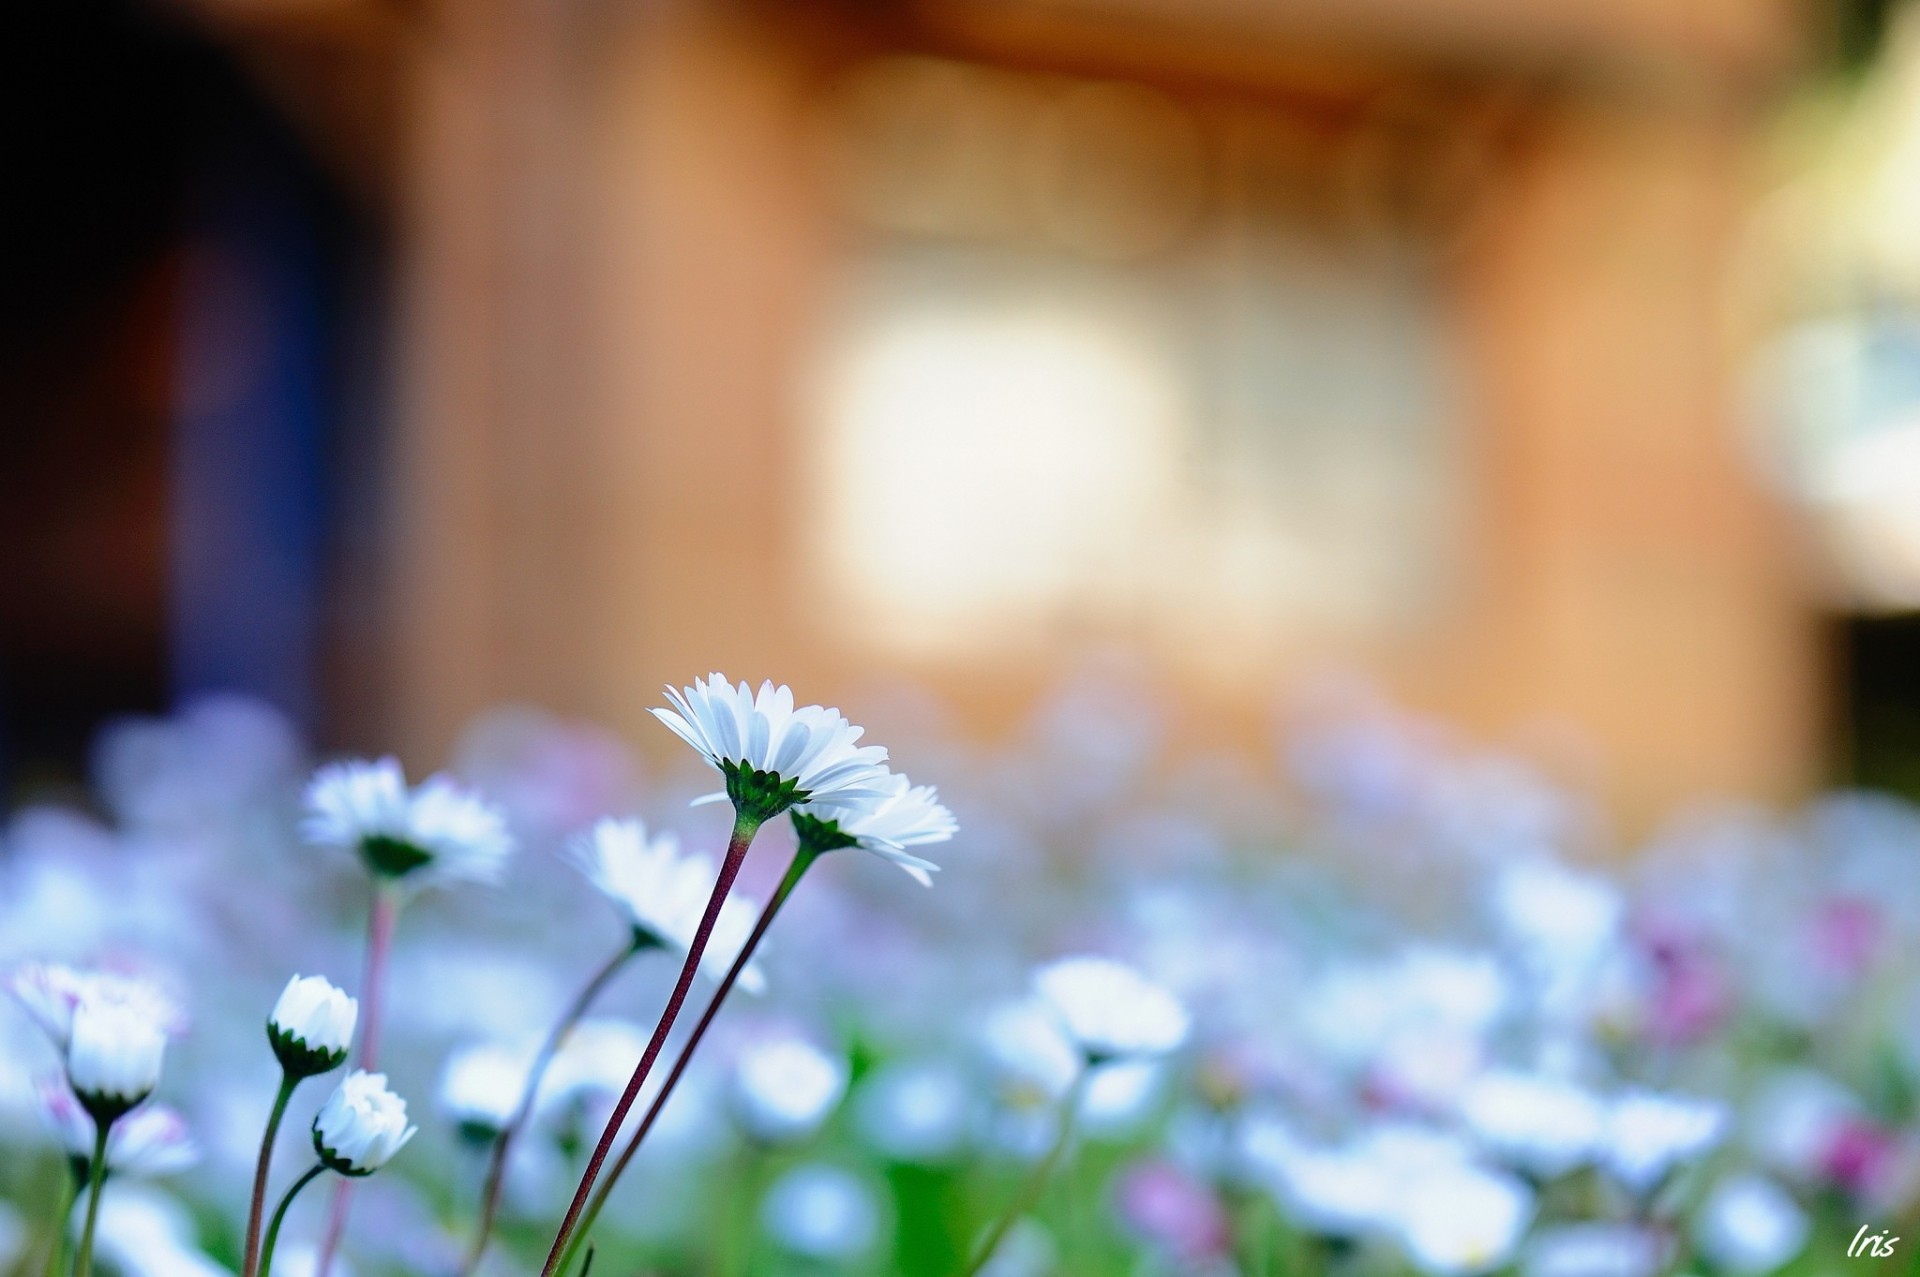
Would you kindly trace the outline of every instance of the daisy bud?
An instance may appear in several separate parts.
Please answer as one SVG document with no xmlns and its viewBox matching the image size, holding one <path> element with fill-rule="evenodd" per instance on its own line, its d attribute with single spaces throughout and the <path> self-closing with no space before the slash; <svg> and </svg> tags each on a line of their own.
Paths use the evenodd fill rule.
<svg viewBox="0 0 1920 1277">
<path fill-rule="evenodd" d="M 359 1011 L 357 1002 L 323 977 L 294 976 L 276 1003 L 267 1025 L 270 1043 L 285 1072 L 291 1077 L 304 1078 L 328 1072 L 346 1062 Z"/>
<path fill-rule="evenodd" d="M 388 1090 L 385 1075 L 358 1070 L 346 1077 L 318 1113 L 312 1127 L 314 1147 L 322 1163 L 339 1174 L 356 1177 L 369 1175 L 383 1167 L 417 1132 L 408 1122 L 405 1101 Z"/>
<path fill-rule="evenodd" d="M 69 1083 L 82 1104 L 97 1122 L 111 1123 L 145 1099 L 156 1087 L 160 1077 L 166 1042 L 165 1028 L 130 1003 L 81 1003 L 74 1012 L 67 1061 Z"/>
</svg>

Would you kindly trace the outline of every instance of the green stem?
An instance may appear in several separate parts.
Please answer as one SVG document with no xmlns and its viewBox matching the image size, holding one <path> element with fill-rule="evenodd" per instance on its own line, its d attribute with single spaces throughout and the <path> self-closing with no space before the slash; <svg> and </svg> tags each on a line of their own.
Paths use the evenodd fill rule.
<svg viewBox="0 0 1920 1277">
<path fill-rule="evenodd" d="M 60 1183 L 55 1210 L 55 1228 L 49 1241 L 47 1259 L 44 1270 L 45 1277 L 56 1277 L 63 1270 L 71 1213 L 82 1183 L 70 1171 L 59 1174 Z M 72 1159 L 63 1159 L 68 1166 L 74 1164 Z"/>
<path fill-rule="evenodd" d="M 645 1051 L 603 1129 L 557 1232 L 542 1270 L 541 1277 L 553 1277 L 569 1245 L 618 1132 L 632 1108 L 682 1008 L 721 911 L 761 822 L 744 814 L 737 813 L 734 827 L 714 888 L 691 943 L 682 970 Z"/>
<path fill-rule="evenodd" d="M 1037 1203 L 1053 1173 L 1070 1145 L 1080 1104 L 1091 1070 L 1083 1065 L 1061 1102 L 1058 1134 L 1052 1147 L 1030 1174 L 1006 1210 L 976 1248 L 973 1258 L 963 1272 L 962 1277 L 972 1277 L 986 1265 L 1015 1223 Z"/>
<path fill-rule="evenodd" d="M 279 1233 L 285 1217 L 295 1198 L 302 1189 L 326 1170 L 324 1163 L 317 1163 L 291 1185 L 277 1206 L 267 1230 L 260 1258 L 259 1277 L 269 1277 L 272 1260 Z"/>
<path fill-rule="evenodd" d="M 636 932 L 635 937 L 593 975 L 563 1012 L 533 1063 L 514 1113 L 494 1141 L 483 1191 L 481 1214 L 476 1236 L 461 1271 L 464 1277 L 474 1273 L 485 1255 L 497 1216 L 511 1143 L 528 1121 L 543 1077 L 564 1040 L 627 962 L 649 944 Z"/>
<path fill-rule="evenodd" d="M 650 1132 L 725 1000 L 749 964 L 761 942 L 781 908 L 820 853 L 801 846 L 782 879 L 683 1047 L 663 1084 L 631 1138 L 602 1181 L 555 1273 L 564 1274 L 603 1210 L 613 1188 Z"/>
<path fill-rule="evenodd" d="M 88 1178 L 88 1205 L 80 1248 L 74 1271 L 75 1277 L 90 1277 L 93 1244 L 103 1187 L 107 1173 L 107 1148 L 112 1122 L 96 1120 L 97 1129 Z"/>
<path fill-rule="evenodd" d="M 301 1079 L 284 1069 L 280 1086 L 263 1134 L 251 1196 L 249 1216 L 243 1254 L 243 1277 L 256 1277 L 258 1270 L 258 1252 L 272 1155 L 278 1132 L 291 1098 Z"/>
</svg>

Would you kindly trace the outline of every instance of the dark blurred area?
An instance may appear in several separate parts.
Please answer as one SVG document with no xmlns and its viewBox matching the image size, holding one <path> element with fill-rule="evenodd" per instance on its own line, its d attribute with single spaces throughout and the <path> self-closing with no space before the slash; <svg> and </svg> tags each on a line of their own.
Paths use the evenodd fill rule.
<svg viewBox="0 0 1920 1277">
<path fill-rule="evenodd" d="M 377 324 L 369 267 L 377 237 L 227 49 L 181 18 L 148 5 L 89 3 L 15 8 L 0 44 L 8 177 L 6 248 L 0 255 L 0 397 L 4 407 L 0 510 L 0 756 L 13 786 L 75 773 L 98 723 L 111 714 L 158 709 L 197 687 L 248 687 L 311 723 L 318 707 L 329 496 L 358 376 L 345 323 Z"/>
</svg>

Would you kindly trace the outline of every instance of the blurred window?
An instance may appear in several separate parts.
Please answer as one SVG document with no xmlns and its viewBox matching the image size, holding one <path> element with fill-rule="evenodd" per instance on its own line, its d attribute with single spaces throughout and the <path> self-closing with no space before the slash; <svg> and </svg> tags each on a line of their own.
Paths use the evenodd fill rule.
<svg viewBox="0 0 1920 1277">
<path fill-rule="evenodd" d="M 1437 264 L 1455 157 L 1418 111 L 1330 124 L 1262 109 L 1189 102 L 1139 86 L 1070 80 L 916 57 L 869 63 L 843 86 L 841 190 L 864 233 L 820 368 L 814 545 L 840 617 L 892 647 L 948 654 L 1039 641 L 1066 627 L 1262 643 L 1293 632 L 1395 630 L 1443 601 L 1456 574 L 1464 470 Z"/>
</svg>

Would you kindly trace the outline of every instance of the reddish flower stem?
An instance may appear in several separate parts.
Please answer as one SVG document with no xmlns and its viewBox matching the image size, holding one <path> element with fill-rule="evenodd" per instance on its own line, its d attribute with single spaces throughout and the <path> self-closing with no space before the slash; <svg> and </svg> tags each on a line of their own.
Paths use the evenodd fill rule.
<svg viewBox="0 0 1920 1277">
<path fill-rule="evenodd" d="M 768 902 L 748 938 L 683 1047 L 665 1081 L 636 1130 L 609 1171 L 605 1174 L 558 1271 L 563 1274 L 603 1209 L 612 1190 L 649 1133 L 686 1070 L 694 1054 L 740 976 L 744 972 L 778 912 L 819 853 L 802 848 L 796 854 L 784 878 Z"/>
<path fill-rule="evenodd" d="M 553 1277 L 571 1239 L 615 1139 L 659 1055 L 685 1001 L 719 915 L 758 828 L 758 823 L 737 815 L 717 881 L 692 942 L 678 980 L 649 1043 L 598 1140 L 543 1266 L 542 1277 Z"/>
</svg>

